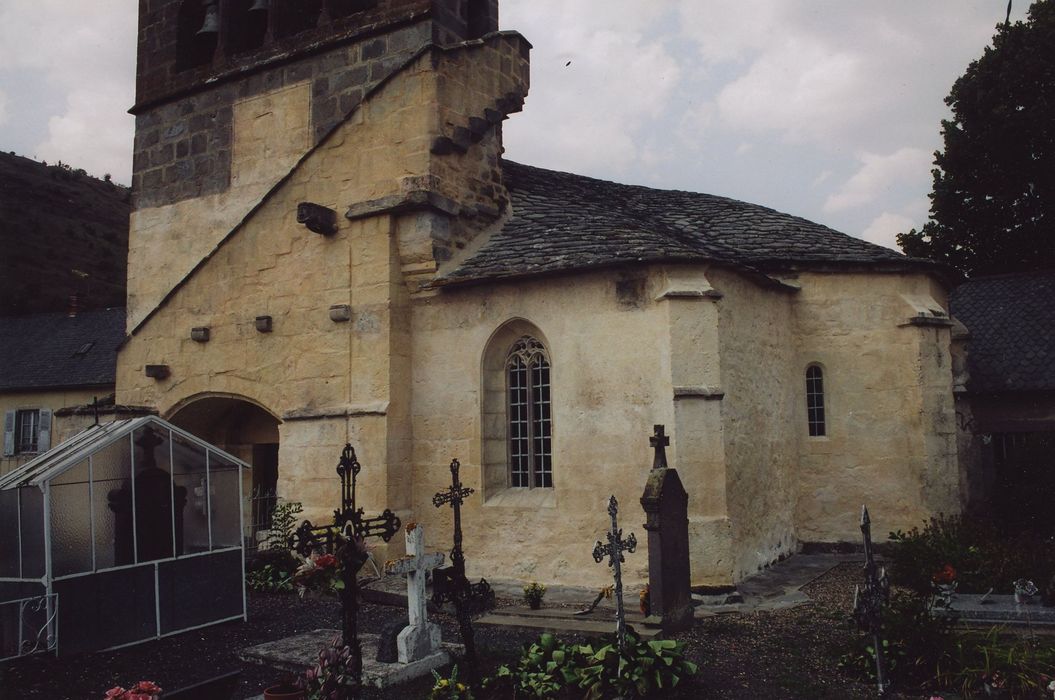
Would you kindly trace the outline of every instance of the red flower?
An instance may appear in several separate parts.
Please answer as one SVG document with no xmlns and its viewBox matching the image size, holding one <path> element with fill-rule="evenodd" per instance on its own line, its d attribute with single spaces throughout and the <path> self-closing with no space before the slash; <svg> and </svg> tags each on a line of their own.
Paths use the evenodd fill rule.
<svg viewBox="0 0 1055 700">
<path fill-rule="evenodd" d="M 956 580 L 957 576 L 957 573 L 954 567 L 950 564 L 946 564 L 941 570 L 933 574 L 932 579 L 935 584 L 949 584 Z"/>
<path fill-rule="evenodd" d="M 338 563 L 338 562 L 335 556 L 331 554 L 321 554 L 315 561 L 316 566 L 322 568 L 336 568 Z"/>
</svg>

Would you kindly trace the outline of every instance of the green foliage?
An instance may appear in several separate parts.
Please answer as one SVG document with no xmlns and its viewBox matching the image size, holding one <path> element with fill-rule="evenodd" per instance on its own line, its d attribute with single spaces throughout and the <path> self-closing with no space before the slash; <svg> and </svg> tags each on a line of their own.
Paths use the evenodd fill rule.
<svg viewBox="0 0 1055 700">
<path fill-rule="evenodd" d="M 1055 574 L 1055 543 L 1027 532 L 1016 535 L 1007 535 L 990 522 L 974 518 L 940 516 L 930 520 L 922 529 L 914 528 L 908 532 L 898 531 L 890 534 L 891 544 L 887 552 L 891 581 L 922 594 L 931 592 L 933 575 L 949 564 L 957 571 L 958 593 L 985 593 L 991 588 L 998 593 L 1013 593 L 1013 582 L 1021 577 L 1037 582 L 1042 591 Z"/>
<path fill-rule="evenodd" d="M 1002 637 L 999 629 L 994 628 L 984 635 L 975 633 L 965 635 L 958 640 L 951 655 L 938 669 L 935 680 L 940 687 L 955 690 L 967 697 L 985 695 L 986 682 L 1013 698 L 1036 697 L 1055 676 L 1055 649 L 1052 645 L 1013 635 Z"/>
<path fill-rule="evenodd" d="M 462 683 L 457 680 L 458 670 L 457 665 L 453 665 L 450 677 L 444 677 L 435 671 L 431 671 L 435 681 L 434 685 L 429 694 L 429 700 L 473 700 L 474 696 L 470 687 Z"/>
<path fill-rule="evenodd" d="M 289 543 L 298 525 L 299 516 L 304 512 L 301 502 L 280 500 L 274 507 L 271 518 L 271 526 L 266 540 L 268 548 L 289 550 Z"/>
<path fill-rule="evenodd" d="M 292 593 L 294 589 L 292 578 L 292 574 L 283 571 L 270 564 L 265 564 L 261 570 L 251 571 L 246 575 L 246 584 L 250 590 L 271 593 Z"/>
<path fill-rule="evenodd" d="M 906 253 L 947 263 L 970 275 L 1055 268 L 1055 50 L 1055 0 L 1037 0 L 1030 7 L 1028 21 L 998 27 L 993 43 L 978 60 L 972 62 L 954 85 L 945 103 L 952 109 L 952 119 L 942 121 L 944 151 L 936 153 L 931 200 L 931 220 L 920 230 L 898 235 L 898 243 Z"/>
<path fill-rule="evenodd" d="M 949 618 L 932 616 L 929 611 L 927 596 L 894 590 L 882 618 L 881 636 L 887 672 L 890 679 L 897 682 L 921 683 L 933 678 L 937 670 L 951 654 L 953 643 L 952 629 L 954 622 Z M 839 667 L 852 675 L 871 681 L 876 679 L 874 638 L 861 633 L 846 653 L 841 656 L 838 663 Z"/>
<path fill-rule="evenodd" d="M 489 688 L 511 688 L 512 697 L 548 698 L 572 695 L 576 689 L 586 691 L 585 698 L 592 700 L 615 697 L 631 698 L 661 695 L 676 687 L 683 679 L 696 673 L 698 666 L 684 657 L 685 643 L 672 640 L 645 640 L 628 631 L 626 649 L 620 654 L 613 634 L 585 645 L 566 645 L 550 634 L 544 634 L 534 643 L 524 648 L 520 661 L 514 669 L 507 666 L 500 667 L 496 676 L 488 681 Z"/>
<path fill-rule="evenodd" d="M 643 640 L 628 631 L 626 648 L 620 653 L 613 640 L 599 645 L 586 645 L 578 648 L 578 656 L 585 659 L 578 685 L 587 690 L 586 699 L 591 700 L 615 697 L 646 697 L 668 693 L 684 678 L 697 673 L 697 665 L 684 658 L 685 643 L 672 640 Z"/>
<path fill-rule="evenodd" d="M 546 633 L 533 643 L 524 647 L 521 656 L 514 669 L 506 665 L 500 666 L 495 676 L 487 682 L 488 687 L 510 689 L 512 697 L 545 698 L 554 697 L 566 686 L 576 682 L 578 671 L 575 647 L 562 643 L 553 634 Z"/>
</svg>

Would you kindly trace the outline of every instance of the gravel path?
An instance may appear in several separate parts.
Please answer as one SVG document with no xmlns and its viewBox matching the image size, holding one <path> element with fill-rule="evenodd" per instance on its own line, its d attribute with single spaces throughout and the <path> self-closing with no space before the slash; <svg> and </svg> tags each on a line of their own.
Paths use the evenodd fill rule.
<svg viewBox="0 0 1055 700">
<path fill-rule="evenodd" d="M 688 643 L 689 654 L 700 666 L 700 673 L 665 698 L 851 698 L 873 698 L 875 689 L 842 676 L 834 662 L 853 635 L 843 620 L 851 604 L 853 584 L 859 580 L 859 566 L 842 565 L 803 588 L 812 602 L 790 610 L 725 615 L 699 620 L 691 631 L 678 636 Z M 122 650 L 62 658 L 42 656 L 0 666 L 0 698 L 100 699 L 108 688 L 142 679 L 152 679 L 164 688 L 177 689 L 232 670 L 242 669 L 240 698 L 254 697 L 279 677 L 277 671 L 240 662 L 236 653 L 247 646 L 337 624 L 340 607 L 333 601 L 302 602 L 294 596 L 251 595 L 248 622 L 225 624 Z M 521 645 L 534 640 L 534 633 L 479 626 L 476 635 L 485 673 L 516 657 Z M 401 613 L 398 609 L 368 604 L 360 612 L 363 631 L 375 630 Z M 432 684 L 430 677 L 371 697 L 424 698 Z M 439 615 L 445 639 L 458 639 L 457 627 L 452 617 Z M 892 697 L 911 698 L 924 697 L 918 693 Z"/>
</svg>

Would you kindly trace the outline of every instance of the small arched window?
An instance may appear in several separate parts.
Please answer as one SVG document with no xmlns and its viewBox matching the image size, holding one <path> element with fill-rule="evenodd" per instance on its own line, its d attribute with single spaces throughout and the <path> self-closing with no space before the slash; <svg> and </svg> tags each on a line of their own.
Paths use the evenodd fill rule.
<svg viewBox="0 0 1055 700">
<path fill-rule="evenodd" d="M 550 386 L 550 366 L 548 356 L 542 343 L 529 336 L 523 336 L 514 343 L 506 358 L 508 440 L 510 486 L 517 488 L 552 488 L 552 444 Z"/>
<path fill-rule="evenodd" d="M 818 365 L 812 365 L 807 368 L 806 375 L 806 397 L 808 433 L 810 437 L 822 437 L 826 435 L 825 403 L 823 377 L 823 371 Z"/>
</svg>

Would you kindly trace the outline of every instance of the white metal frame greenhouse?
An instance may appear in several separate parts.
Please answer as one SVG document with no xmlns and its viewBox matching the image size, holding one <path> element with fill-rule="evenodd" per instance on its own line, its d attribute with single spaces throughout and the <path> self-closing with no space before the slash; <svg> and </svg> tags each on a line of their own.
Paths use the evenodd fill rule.
<svg viewBox="0 0 1055 700">
<path fill-rule="evenodd" d="M 125 646 L 245 617 L 242 471 L 250 465 L 155 416 L 146 416 L 93 426 L 0 478 L 0 660 L 45 650 L 69 653 Z"/>
</svg>

